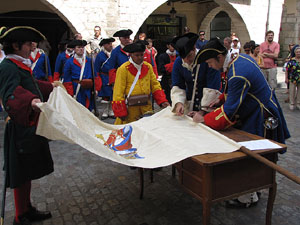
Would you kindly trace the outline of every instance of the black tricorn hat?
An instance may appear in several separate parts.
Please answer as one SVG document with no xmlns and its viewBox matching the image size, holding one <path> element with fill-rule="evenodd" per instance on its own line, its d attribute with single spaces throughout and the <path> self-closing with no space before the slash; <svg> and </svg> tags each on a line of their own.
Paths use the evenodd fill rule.
<svg viewBox="0 0 300 225">
<path fill-rule="evenodd" d="M 128 29 L 127 30 L 125 29 L 121 30 L 120 30 L 114 33 L 113 37 L 126 37 L 130 36 L 133 32 L 132 30 Z"/>
<path fill-rule="evenodd" d="M 181 36 L 179 36 L 173 39 L 171 43 L 173 46 L 178 52 L 181 58 L 185 58 L 191 50 L 193 50 L 194 47 L 197 40 L 199 36 L 197 34 L 193 33 L 189 32 L 191 33 L 187 33 Z"/>
<path fill-rule="evenodd" d="M 9 42 L 28 41 L 39 42 L 43 40 L 46 40 L 46 37 L 40 32 L 34 28 L 33 27 L 25 26 L 18 26 L 16 27 L 15 27 L 8 29 L 5 27 L 1 27 L 0 30 L 0 41 L 2 42 L 6 41 Z"/>
<path fill-rule="evenodd" d="M 69 43 L 68 44 L 68 48 L 75 48 L 75 46 L 86 46 L 87 44 L 88 43 L 84 40 L 73 40 Z"/>
<path fill-rule="evenodd" d="M 212 38 L 204 45 L 198 53 L 195 59 L 195 62 L 200 63 L 204 62 L 209 59 L 217 57 L 217 55 L 226 53 L 227 51 L 227 50 L 223 44 L 221 42 L 219 38 Z"/>
<path fill-rule="evenodd" d="M 146 45 L 150 44 L 147 41 L 143 40 L 139 40 L 131 44 L 127 45 L 123 48 L 124 51 L 129 53 L 140 52 L 144 52 L 146 48 Z"/>
<path fill-rule="evenodd" d="M 69 43 L 70 43 L 71 40 L 67 39 L 64 39 L 60 41 L 59 44 L 61 45 L 65 45 Z"/>
<path fill-rule="evenodd" d="M 99 44 L 100 48 L 101 47 L 105 44 L 110 43 L 115 41 L 115 39 L 113 38 L 105 38 L 104 40 L 103 38 Z"/>
</svg>

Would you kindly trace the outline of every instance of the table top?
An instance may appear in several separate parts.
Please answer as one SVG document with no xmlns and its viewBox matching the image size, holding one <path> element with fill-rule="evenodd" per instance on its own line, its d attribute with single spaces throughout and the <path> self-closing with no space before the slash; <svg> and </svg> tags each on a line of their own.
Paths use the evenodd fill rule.
<svg viewBox="0 0 300 225">
<path fill-rule="evenodd" d="M 239 159 L 247 157 L 248 156 L 244 153 L 240 151 L 234 151 L 236 152 L 228 153 L 206 153 L 208 154 L 199 155 L 191 157 L 192 159 L 200 164 L 211 166 L 222 163 L 227 162 L 239 160 Z M 264 139 L 264 138 L 259 136 L 248 133 L 244 131 L 232 128 L 229 129 L 225 131 L 220 131 L 220 133 L 233 140 L 237 142 Z M 281 148 L 275 149 L 268 149 L 256 150 L 255 152 L 262 155 L 267 153 L 278 152 L 279 152 L 286 149 L 288 147 L 284 144 L 283 144 L 270 140 L 280 146 L 281 146 Z"/>
</svg>

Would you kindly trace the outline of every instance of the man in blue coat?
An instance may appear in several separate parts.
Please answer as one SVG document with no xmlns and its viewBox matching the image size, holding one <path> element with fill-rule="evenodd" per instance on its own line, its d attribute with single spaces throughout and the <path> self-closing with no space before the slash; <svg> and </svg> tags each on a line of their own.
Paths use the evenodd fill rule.
<svg viewBox="0 0 300 225">
<path fill-rule="evenodd" d="M 71 43 L 75 47 L 74 50 L 75 53 L 73 57 L 67 60 L 64 69 L 64 79 L 63 83 L 66 88 L 67 92 L 72 96 L 80 103 L 90 110 L 94 109 L 94 103 L 92 100 L 93 85 L 92 76 L 93 76 L 92 72 L 92 68 L 91 59 L 85 55 L 84 50 L 85 45 L 88 43 L 84 40 L 75 40 Z M 95 73 L 95 87 L 96 91 L 100 91 L 101 87 L 101 79 Z"/>
<path fill-rule="evenodd" d="M 63 72 L 65 64 L 67 60 L 68 59 L 72 57 L 74 53 L 74 46 L 71 45 L 69 40 L 66 44 L 67 47 L 65 51 L 60 53 L 57 57 L 56 60 L 54 73 L 54 77 L 53 80 L 55 81 L 62 80 L 63 78 Z"/>
<path fill-rule="evenodd" d="M 107 61 L 103 66 L 105 70 L 109 71 L 109 84 L 113 85 L 115 81 L 116 76 L 116 72 L 117 70 L 121 65 L 129 60 L 129 53 L 125 52 L 123 49 L 124 47 L 132 42 L 130 38 L 130 36 L 133 32 L 129 29 L 127 30 L 120 30 L 116 32 L 113 36 L 114 37 L 119 37 L 120 43 L 121 44 L 114 49 L 113 49 L 110 57 Z"/>
<path fill-rule="evenodd" d="M 289 138 L 290 136 L 281 108 L 277 100 L 274 90 L 271 89 L 258 65 L 252 57 L 244 54 L 239 54 L 229 65 L 227 76 L 227 85 L 223 94 L 215 101 L 210 104 L 210 106 L 217 106 L 217 109 L 203 116 L 203 112 L 192 112 L 194 122 L 203 122 L 208 126 L 216 130 L 223 130 L 233 126 L 244 131 L 277 141 L 281 143 L 285 143 L 285 139 Z M 207 62 L 209 66 L 218 70 L 222 70 L 227 52 L 226 48 L 220 43 L 219 39 L 216 38 L 209 41 L 196 56 L 197 63 Z M 256 193 L 252 193 L 247 196 L 242 196 L 237 199 L 228 201 L 230 206 L 249 207 L 256 204 L 259 199 Z"/>
<path fill-rule="evenodd" d="M 199 68 L 195 67 L 193 63 L 196 55 L 196 51 L 195 44 L 198 38 L 198 35 L 193 33 L 188 33 L 181 36 L 177 37 L 171 42 L 179 54 L 174 63 L 172 73 L 172 88 L 171 92 L 172 106 L 174 112 L 178 115 L 182 115 L 192 110 L 199 110 L 201 106 L 200 107 L 200 102 L 202 98 L 203 92 L 203 88 L 206 87 L 219 90 L 221 83 L 221 79 L 220 72 L 216 70 L 209 68 L 205 62 L 200 65 Z M 198 74 L 196 79 L 196 74 Z"/>
<path fill-rule="evenodd" d="M 32 51 L 30 57 L 30 59 L 32 63 L 31 68 L 33 72 L 34 77 L 39 80 L 49 81 L 52 82 L 53 80 L 52 74 L 51 71 L 49 57 L 45 54 L 43 50 L 37 47 L 37 42 L 32 42 Z"/>
<path fill-rule="evenodd" d="M 105 105 L 104 110 L 101 117 L 103 119 L 105 119 L 109 117 L 114 117 L 114 114 L 111 107 L 112 95 L 113 94 L 112 85 L 109 85 L 109 77 L 107 68 L 103 67 L 103 65 L 109 58 L 111 54 L 112 50 L 112 43 L 116 40 L 113 38 L 106 38 L 101 40 L 99 44 L 100 48 L 100 52 L 97 56 L 95 60 L 95 64 L 94 68 L 95 70 L 95 74 L 97 74 L 97 76 L 101 77 L 102 82 L 102 86 L 100 91 L 97 95 L 103 98 L 102 99 L 101 103 Z"/>
</svg>

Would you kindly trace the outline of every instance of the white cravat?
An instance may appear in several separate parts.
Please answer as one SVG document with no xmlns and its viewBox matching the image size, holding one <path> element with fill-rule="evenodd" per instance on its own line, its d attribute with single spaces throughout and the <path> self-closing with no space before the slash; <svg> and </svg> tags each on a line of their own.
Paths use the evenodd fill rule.
<svg viewBox="0 0 300 225">
<path fill-rule="evenodd" d="M 143 64 L 143 62 L 139 65 L 134 62 L 130 56 L 129 61 L 129 62 L 133 64 L 134 66 L 138 71 L 142 69 L 141 68 Z"/>
<path fill-rule="evenodd" d="M 172 56 L 176 55 L 176 51 L 171 52 L 168 48 L 166 51 L 167 54 Z"/>
<path fill-rule="evenodd" d="M 75 53 L 74 57 L 80 64 L 82 66 L 84 58 L 83 56 L 79 56 L 76 54 Z"/>
<path fill-rule="evenodd" d="M 193 63 L 191 64 L 189 64 L 185 62 L 184 61 L 182 58 L 182 66 L 192 72 L 193 72 L 194 67 L 197 65 Z"/>
<path fill-rule="evenodd" d="M 30 59 L 27 59 L 15 54 L 8 54 L 7 57 L 9 59 L 14 59 L 20 62 L 21 62 L 30 68 L 32 63 Z"/>
</svg>

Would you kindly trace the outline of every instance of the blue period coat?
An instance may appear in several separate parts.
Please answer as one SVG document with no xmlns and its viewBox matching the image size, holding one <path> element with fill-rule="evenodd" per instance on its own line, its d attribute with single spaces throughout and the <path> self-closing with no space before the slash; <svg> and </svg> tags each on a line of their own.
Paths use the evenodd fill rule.
<svg viewBox="0 0 300 225">
<path fill-rule="evenodd" d="M 115 82 L 116 74 L 117 69 L 124 63 L 128 61 L 129 59 L 129 53 L 125 52 L 121 47 L 121 45 L 120 45 L 113 49 L 110 57 L 107 61 L 103 66 L 103 69 L 109 73 L 109 84 L 113 84 Z"/>
<path fill-rule="evenodd" d="M 101 51 L 97 56 L 95 60 L 95 67 L 94 65 L 95 70 L 95 74 L 96 74 L 101 77 L 102 83 L 101 91 L 97 94 L 101 97 L 109 97 L 110 100 L 112 100 L 112 95 L 113 91 L 112 89 L 112 85 L 109 85 L 109 76 L 107 67 L 104 67 L 103 64 L 107 61 L 109 57 L 107 55 L 104 51 Z"/>
<path fill-rule="evenodd" d="M 208 67 L 207 63 L 201 63 L 199 71 L 198 76 L 195 95 L 195 99 L 194 103 L 193 110 L 199 110 L 200 104 L 203 94 L 203 88 L 206 87 L 219 90 L 221 86 L 221 79 L 220 72 Z M 172 87 L 176 86 L 186 92 L 186 101 L 190 101 L 192 98 L 194 83 L 194 78 L 191 71 L 186 68 L 182 66 L 182 57 L 177 57 L 174 63 L 172 74 Z M 193 74 L 197 73 L 196 72 L 196 66 L 193 70 Z"/>
<path fill-rule="evenodd" d="M 265 137 L 266 135 L 266 131 L 264 127 L 264 120 L 271 116 L 277 118 L 279 124 L 272 139 L 279 142 L 284 143 L 286 139 L 290 136 L 282 111 L 277 99 L 274 91 L 272 91 L 259 67 L 253 58 L 244 54 L 240 54 L 229 66 L 229 70 L 227 76 L 228 81 L 225 90 L 225 94 L 221 95 L 220 98 L 224 103 L 221 107 L 212 112 L 207 114 L 204 116 L 205 124 L 217 130 L 221 130 L 234 125 L 240 129 L 250 133 Z"/>
<path fill-rule="evenodd" d="M 63 83 L 66 88 L 68 93 L 72 96 L 76 95 L 77 84 L 78 86 L 78 81 L 80 77 L 81 67 L 80 63 L 73 57 L 69 59 L 68 59 L 65 65 L 64 70 L 64 79 Z M 77 95 L 76 100 L 90 110 L 94 109 L 94 104 L 92 100 L 92 94 L 91 96 L 92 87 L 88 88 L 84 88 L 82 84 Z M 87 57 L 86 58 L 85 66 L 84 70 L 82 80 L 89 80 L 91 83 L 92 76 L 92 72 L 91 59 Z M 100 91 L 101 85 L 101 80 L 95 73 L 95 86 L 97 91 Z"/>
</svg>

